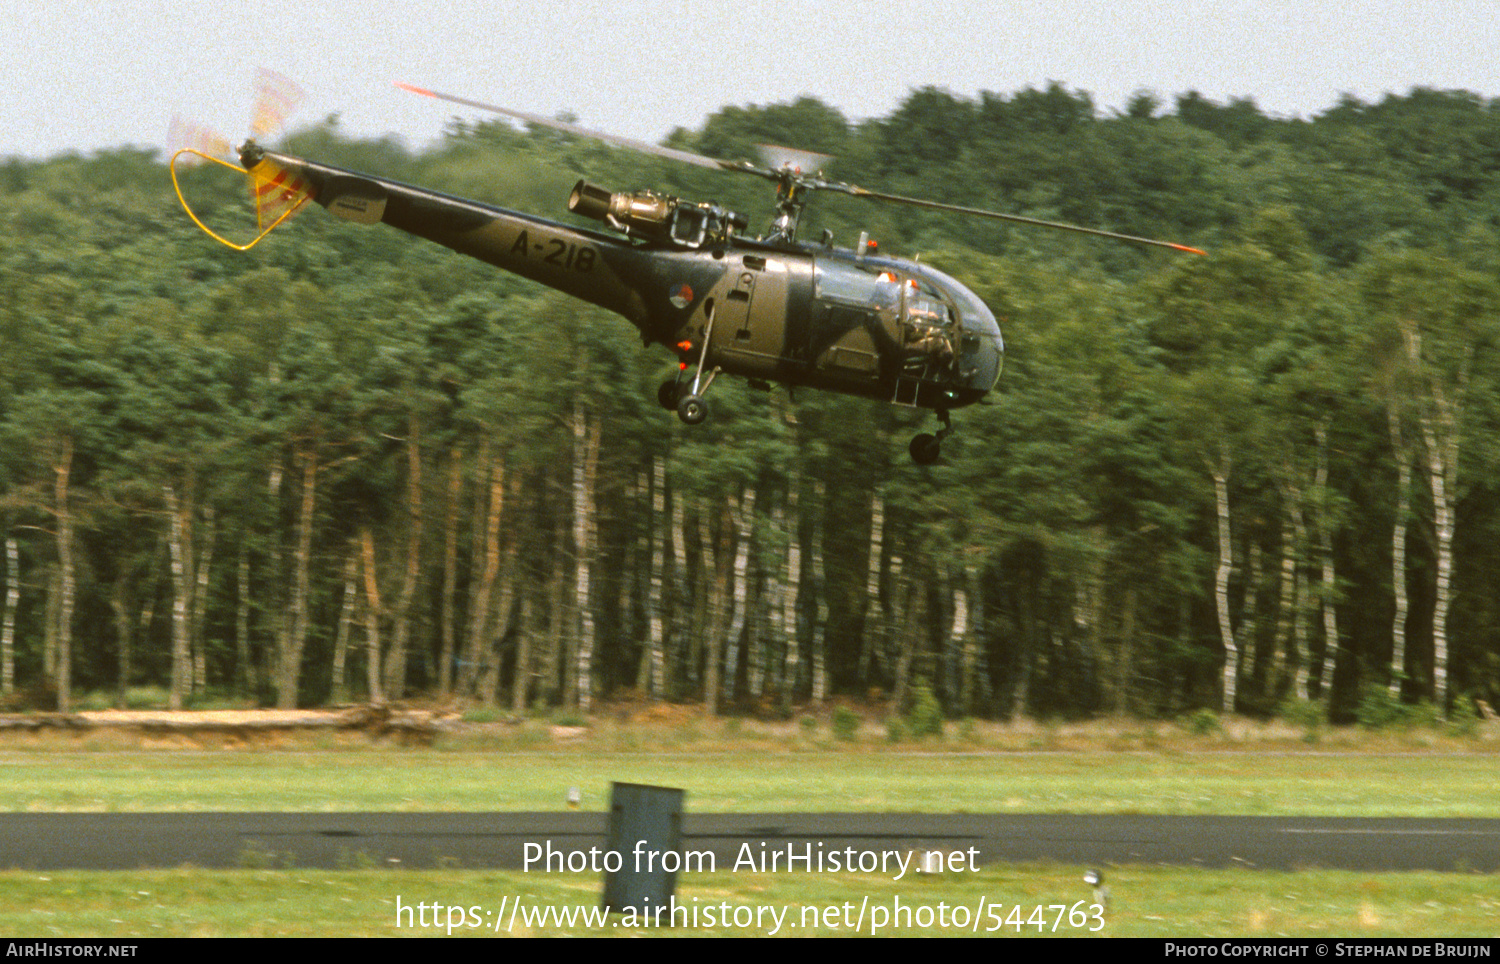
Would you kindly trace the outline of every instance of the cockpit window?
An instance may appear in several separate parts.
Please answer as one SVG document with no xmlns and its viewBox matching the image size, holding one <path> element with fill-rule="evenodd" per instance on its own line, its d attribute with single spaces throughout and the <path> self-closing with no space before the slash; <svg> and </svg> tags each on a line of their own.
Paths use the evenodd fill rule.
<svg viewBox="0 0 1500 964">
<path fill-rule="evenodd" d="M 876 263 L 863 266 L 855 266 L 845 262 L 820 260 L 815 267 L 816 296 L 820 299 L 837 301 L 869 308 L 899 311 L 909 320 L 928 324 L 947 325 L 953 322 L 955 314 L 951 305 L 929 280 L 919 275 L 910 275 Z"/>
<path fill-rule="evenodd" d="M 867 271 L 846 263 L 820 259 L 816 264 L 814 275 L 815 279 L 816 296 L 821 299 L 835 300 L 860 305 L 880 305 L 894 302 L 898 289 L 890 272 Z"/>
</svg>

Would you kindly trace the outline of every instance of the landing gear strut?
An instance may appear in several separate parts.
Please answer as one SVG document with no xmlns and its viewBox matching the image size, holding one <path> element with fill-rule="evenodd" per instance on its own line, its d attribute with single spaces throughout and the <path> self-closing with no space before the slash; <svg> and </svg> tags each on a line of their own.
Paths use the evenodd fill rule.
<svg viewBox="0 0 1500 964">
<path fill-rule="evenodd" d="M 705 421 L 708 415 L 708 407 L 704 397 L 716 376 L 722 370 L 716 365 L 704 379 L 704 370 L 713 327 L 713 318 L 711 313 L 702 337 L 702 346 L 699 352 L 696 369 L 690 387 L 683 387 L 681 373 L 676 381 L 662 383 L 658 390 L 658 401 L 665 408 L 676 411 L 682 422 L 689 425 L 696 425 Z M 682 372 L 687 367 L 684 362 Z"/>
<path fill-rule="evenodd" d="M 703 381 L 697 392 L 693 391 L 693 387 L 680 381 L 671 380 L 662 382 L 658 389 L 657 400 L 661 407 L 669 411 L 675 411 L 685 424 L 696 425 L 705 421 L 708 414 L 708 407 L 704 396 L 717 370 L 710 371 L 710 377 Z"/>
<path fill-rule="evenodd" d="M 938 410 L 937 415 L 943 426 L 936 434 L 923 433 L 914 437 L 909 446 L 909 454 L 916 464 L 925 466 L 935 464 L 940 456 L 942 440 L 951 432 L 951 421 L 947 410 Z"/>
</svg>

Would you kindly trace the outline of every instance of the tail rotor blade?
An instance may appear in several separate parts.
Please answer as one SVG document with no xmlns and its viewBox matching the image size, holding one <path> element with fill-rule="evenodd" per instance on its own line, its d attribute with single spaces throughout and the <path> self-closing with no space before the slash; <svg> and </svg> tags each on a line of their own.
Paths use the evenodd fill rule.
<svg viewBox="0 0 1500 964">
<path fill-rule="evenodd" d="M 264 68 L 259 68 L 256 74 L 254 103 L 251 127 L 252 138 L 263 139 L 278 133 L 284 125 L 287 118 L 301 102 L 305 94 L 303 90 L 297 83 L 282 75 Z"/>
<path fill-rule="evenodd" d="M 167 144 L 169 155 L 189 150 L 197 159 L 206 156 L 213 158 L 223 158 L 233 156 L 232 146 L 228 138 L 219 132 L 205 125 L 174 115 L 169 130 Z M 196 163 L 193 157 L 189 157 L 188 163 Z"/>
</svg>

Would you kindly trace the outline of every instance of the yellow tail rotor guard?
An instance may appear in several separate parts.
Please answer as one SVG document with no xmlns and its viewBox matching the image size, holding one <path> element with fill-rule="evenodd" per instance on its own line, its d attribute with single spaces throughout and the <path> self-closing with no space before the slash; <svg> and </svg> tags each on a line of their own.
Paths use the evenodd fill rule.
<svg viewBox="0 0 1500 964">
<path fill-rule="evenodd" d="M 194 224 L 212 238 L 227 247 L 240 252 L 248 251 L 299 210 L 312 196 L 310 192 L 301 193 L 291 205 L 267 226 L 252 240 L 245 244 L 238 244 L 220 235 L 206 225 L 195 213 L 184 195 L 178 179 L 177 164 L 182 155 L 189 155 L 218 164 L 243 175 L 250 181 L 252 196 L 257 197 L 257 213 L 260 211 L 259 191 L 265 186 L 274 183 L 275 176 L 281 174 L 278 168 L 270 178 L 257 171 L 249 170 L 199 150 L 185 147 L 173 154 L 169 165 L 173 183 L 179 202 Z"/>
</svg>

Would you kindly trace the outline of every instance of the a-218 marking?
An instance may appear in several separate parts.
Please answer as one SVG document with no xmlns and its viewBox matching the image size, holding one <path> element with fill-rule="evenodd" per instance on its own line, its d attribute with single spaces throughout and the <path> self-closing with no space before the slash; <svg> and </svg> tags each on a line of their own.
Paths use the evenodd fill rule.
<svg viewBox="0 0 1500 964">
<path fill-rule="evenodd" d="M 522 230 L 510 250 L 510 254 L 528 257 L 545 252 L 542 259 L 545 263 L 584 272 L 592 271 L 596 258 L 596 250 L 586 245 L 570 244 L 559 238 L 552 238 L 531 246 L 527 231 Z"/>
</svg>

